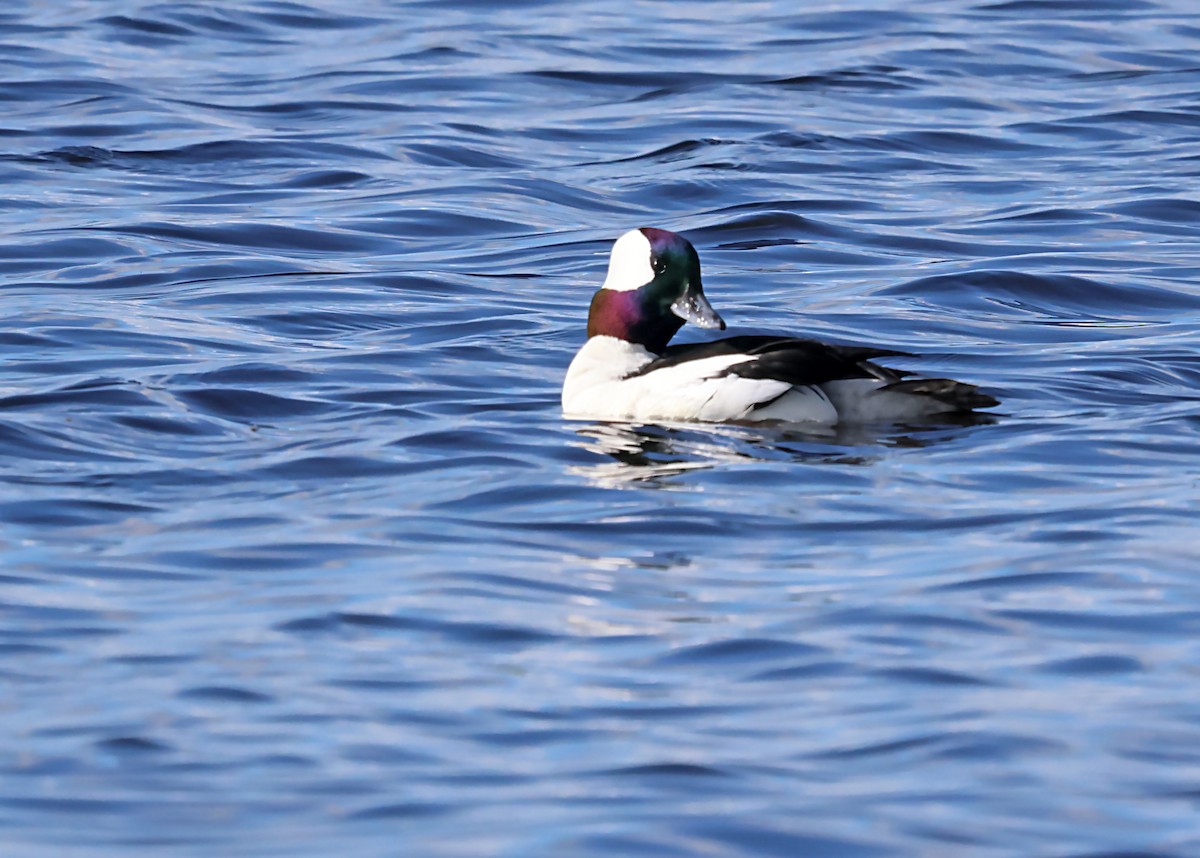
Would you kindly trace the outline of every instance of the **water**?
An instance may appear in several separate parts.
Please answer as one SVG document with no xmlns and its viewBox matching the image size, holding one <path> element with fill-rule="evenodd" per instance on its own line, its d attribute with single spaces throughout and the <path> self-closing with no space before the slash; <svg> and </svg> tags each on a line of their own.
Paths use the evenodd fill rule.
<svg viewBox="0 0 1200 858">
<path fill-rule="evenodd" d="M 6 855 L 1059 856 L 1200 855 L 1200 728 L 1196 503 L 1200 478 L 1200 22 L 1188 2 L 943 2 L 883 5 L 565 2 L 125 3 L 16 4 L 0 15 L 1 340 L 0 833 Z M 700 249 L 708 295 L 736 332 L 788 331 L 922 352 L 911 368 L 979 383 L 1005 401 L 995 423 L 811 434 L 776 428 L 616 426 L 563 421 L 556 397 L 612 239 L 639 224 L 682 230 Z"/>
</svg>

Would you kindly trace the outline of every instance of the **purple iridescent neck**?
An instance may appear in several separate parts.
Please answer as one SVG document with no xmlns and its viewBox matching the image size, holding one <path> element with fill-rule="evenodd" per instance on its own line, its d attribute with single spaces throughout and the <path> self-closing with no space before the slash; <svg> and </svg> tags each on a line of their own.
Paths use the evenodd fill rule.
<svg viewBox="0 0 1200 858">
<path fill-rule="evenodd" d="M 589 314 L 587 333 L 589 337 L 605 335 L 641 345 L 653 353 L 661 353 L 684 322 L 665 307 L 647 306 L 649 297 L 640 290 L 620 291 L 601 289 L 593 298 Z"/>
</svg>

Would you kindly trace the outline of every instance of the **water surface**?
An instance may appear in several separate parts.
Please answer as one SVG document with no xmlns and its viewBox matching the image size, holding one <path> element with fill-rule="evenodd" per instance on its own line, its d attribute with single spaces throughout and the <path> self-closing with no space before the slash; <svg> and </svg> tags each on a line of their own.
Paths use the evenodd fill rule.
<svg viewBox="0 0 1200 858">
<path fill-rule="evenodd" d="M 5 304 L 0 392 L 0 838 L 18 855 L 218 855 L 1188 856 L 1200 853 L 1200 730 L 1196 505 L 1200 480 L 1200 20 L 1184 0 L 1079 4 L 1044 0 L 875 4 L 530 2 L 361 2 L 125 3 L 93 1 L 22 5 L 0 14 L 0 288 Z M 700 249 L 708 295 L 736 332 L 789 331 L 922 353 L 907 368 L 977 382 L 1005 401 L 996 422 L 810 433 L 778 427 L 622 426 L 562 420 L 557 395 L 613 238 L 640 224 L 683 231 Z"/>
</svg>

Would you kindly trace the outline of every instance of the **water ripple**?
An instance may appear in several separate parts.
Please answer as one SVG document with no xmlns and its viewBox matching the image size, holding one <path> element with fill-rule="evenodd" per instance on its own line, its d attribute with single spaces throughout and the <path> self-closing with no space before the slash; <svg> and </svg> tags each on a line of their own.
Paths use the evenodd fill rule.
<svg viewBox="0 0 1200 858">
<path fill-rule="evenodd" d="M 826 855 L 939 854 L 1180 855 L 1197 853 L 1194 670 L 1200 599 L 1195 586 L 1200 293 L 1195 14 L 1182 0 L 953 2 L 928 11 L 886 3 L 872 10 L 717 4 L 408 3 L 246 2 L 27 7 L 0 13 L 0 178 L 0 284 L 7 301 L 0 397 L 0 674 L 12 689 L 0 711 L 0 820 L 10 852 L 219 854 Z M 739 331 L 784 331 L 916 352 L 897 366 L 981 383 L 1005 401 L 996 417 L 928 426 L 838 428 L 594 424 L 561 420 L 558 391 L 614 236 L 641 224 L 683 230 L 699 247 L 709 298 Z"/>
</svg>

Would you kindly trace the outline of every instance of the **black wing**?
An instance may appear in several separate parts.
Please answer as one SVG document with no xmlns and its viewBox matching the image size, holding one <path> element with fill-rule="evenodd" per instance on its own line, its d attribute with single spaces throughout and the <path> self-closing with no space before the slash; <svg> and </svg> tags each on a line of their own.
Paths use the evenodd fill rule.
<svg viewBox="0 0 1200 858">
<path fill-rule="evenodd" d="M 729 355 L 745 355 L 747 360 L 725 368 L 720 375 L 735 375 L 746 378 L 779 380 L 795 385 L 815 385 L 835 380 L 861 378 L 876 378 L 887 383 L 897 382 L 909 374 L 872 363 L 874 358 L 894 356 L 912 356 L 904 352 L 877 348 L 835 345 L 807 339 L 773 336 L 737 336 L 706 343 L 684 344 L 668 347 L 660 357 L 640 369 L 635 376 L 701 359 Z"/>
</svg>

